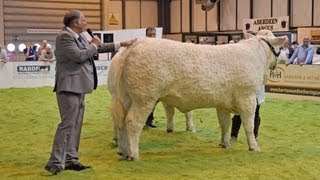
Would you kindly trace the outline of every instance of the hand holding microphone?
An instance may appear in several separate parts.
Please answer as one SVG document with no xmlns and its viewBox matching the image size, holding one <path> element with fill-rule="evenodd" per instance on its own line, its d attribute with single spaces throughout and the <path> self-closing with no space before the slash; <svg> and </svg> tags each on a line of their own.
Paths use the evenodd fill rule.
<svg viewBox="0 0 320 180">
<path fill-rule="evenodd" d="M 92 37 L 91 43 L 94 43 L 97 47 L 100 46 L 101 42 L 101 41 L 98 36 L 94 35 L 92 31 L 89 29 L 87 29 L 88 34 Z"/>
</svg>

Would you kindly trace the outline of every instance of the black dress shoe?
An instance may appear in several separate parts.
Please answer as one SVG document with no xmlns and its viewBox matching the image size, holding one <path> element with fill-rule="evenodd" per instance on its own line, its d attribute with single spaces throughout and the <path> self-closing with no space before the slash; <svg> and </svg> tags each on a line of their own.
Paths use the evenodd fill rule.
<svg viewBox="0 0 320 180">
<path fill-rule="evenodd" d="M 53 175 L 57 175 L 60 171 L 61 173 L 63 169 L 61 166 L 53 165 L 46 165 L 44 169 L 49 172 L 53 174 Z"/>
<path fill-rule="evenodd" d="M 157 128 L 157 126 L 153 124 L 146 124 L 147 127 L 156 128 Z"/>
<path fill-rule="evenodd" d="M 72 164 L 67 166 L 65 166 L 65 170 L 70 170 L 81 171 L 85 169 L 92 168 L 91 166 L 86 166 L 80 163 L 76 164 Z"/>
</svg>

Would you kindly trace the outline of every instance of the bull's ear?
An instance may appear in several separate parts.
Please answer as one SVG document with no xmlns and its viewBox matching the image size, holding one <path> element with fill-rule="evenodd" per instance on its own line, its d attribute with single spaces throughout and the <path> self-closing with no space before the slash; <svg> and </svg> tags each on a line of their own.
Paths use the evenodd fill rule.
<svg viewBox="0 0 320 180">
<path fill-rule="evenodd" d="M 266 37 L 265 39 L 271 44 L 276 46 L 280 46 L 286 41 L 287 37 L 285 36 L 281 36 L 279 37 Z"/>
<path fill-rule="evenodd" d="M 255 36 L 249 33 L 245 30 L 243 30 L 243 32 L 245 39 L 253 38 Z"/>
<path fill-rule="evenodd" d="M 277 45 L 281 45 L 289 38 L 286 36 L 280 36 L 282 37 L 277 37 L 276 40 L 277 41 L 276 43 Z"/>
</svg>

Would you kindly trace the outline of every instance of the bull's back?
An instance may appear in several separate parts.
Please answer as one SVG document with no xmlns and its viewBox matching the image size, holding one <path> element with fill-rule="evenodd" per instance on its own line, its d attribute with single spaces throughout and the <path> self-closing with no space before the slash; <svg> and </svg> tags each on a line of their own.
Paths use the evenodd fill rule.
<svg viewBox="0 0 320 180">
<path fill-rule="evenodd" d="M 182 43 L 168 40 L 149 39 L 137 45 L 128 56 L 124 69 L 124 76 L 127 88 L 130 88 L 130 93 L 140 96 L 152 96 L 167 102 L 168 104 L 183 108 L 185 106 L 191 110 L 191 105 L 194 109 L 198 108 L 213 107 L 213 104 L 227 103 L 227 99 L 233 96 L 235 90 L 238 91 L 240 86 L 242 88 L 253 88 L 252 83 L 252 79 L 249 78 L 247 69 L 255 65 L 253 64 L 239 63 L 239 54 L 247 54 L 244 52 L 241 53 L 237 52 L 237 46 L 221 46 L 199 45 L 188 43 Z M 239 47 L 239 51 L 249 51 L 249 49 Z M 222 100 L 224 96 L 226 97 L 222 103 Z M 203 107 L 196 107 L 200 105 Z"/>
</svg>

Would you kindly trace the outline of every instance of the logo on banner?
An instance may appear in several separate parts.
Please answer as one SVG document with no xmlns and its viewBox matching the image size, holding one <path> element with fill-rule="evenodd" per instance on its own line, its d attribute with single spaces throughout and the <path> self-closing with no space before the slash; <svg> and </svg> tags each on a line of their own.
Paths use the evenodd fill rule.
<svg viewBox="0 0 320 180">
<path fill-rule="evenodd" d="M 268 79 L 269 81 L 274 83 L 279 82 L 283 79 L 284 79 L 285 75 L 285 72 L 283 68 L 278 66 L 273 70 L 270 70 L 268 77 Z"/>
<path fill-rule="evenodd" d="M 286 17 L 274 17 L 268 18 L 250 19 L 245 19 L 243 23 L 243 29 L 248 30 L 255 31 L 264 30 L 264 29 L 272 31 L 288 31 L 289 29 L 289 23 L 288 25 L 289 20 L 289 16 L 284 16 Z"/>
<path fill-rule="evenodd" d="M 107 74 L 108 66 L 106 65 L 97 65 L 96 68 L 97 72 L 99 76 L 107 76 L 108 72 Z"/>
<path fill-rule="evenodd" d="M 50 70 L 50 66 L 48 65 L 28 65 L 24 66 L 17 66 L 17 72 L 20 73 L 26 73 L 41 72 L 49 72 Z"/>
</svg>

